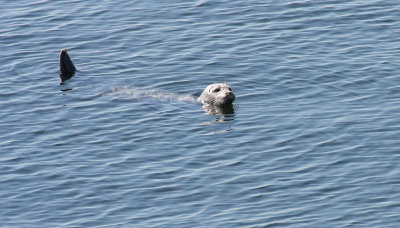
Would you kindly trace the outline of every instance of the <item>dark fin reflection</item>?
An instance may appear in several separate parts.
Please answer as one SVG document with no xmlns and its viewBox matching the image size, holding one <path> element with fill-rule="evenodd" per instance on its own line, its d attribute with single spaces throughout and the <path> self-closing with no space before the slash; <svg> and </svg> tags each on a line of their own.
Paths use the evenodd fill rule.
<svg viewBox="0 0 400 228">
<path fill-rule="evenodd" d="M 74 74 L 76 70 L 76 69 L 69 56 L 66 49 L 62 49 L 60 55 L 60 74 L 61 84 L 65 81 L 71 78 Z"/>
</svg>

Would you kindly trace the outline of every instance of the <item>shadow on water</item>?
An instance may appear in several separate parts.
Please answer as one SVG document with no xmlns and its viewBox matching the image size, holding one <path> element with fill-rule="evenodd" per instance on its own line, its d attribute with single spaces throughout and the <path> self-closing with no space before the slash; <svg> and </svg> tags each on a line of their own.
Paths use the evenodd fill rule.
<svg viewBox="0 0 400 228">
<path fill-rule="evenodd" d="M 71 88 L 65 88 L 67 89 L 62 89 L 59 91 L 64 92 L 74 90 Z"/>
</svg>

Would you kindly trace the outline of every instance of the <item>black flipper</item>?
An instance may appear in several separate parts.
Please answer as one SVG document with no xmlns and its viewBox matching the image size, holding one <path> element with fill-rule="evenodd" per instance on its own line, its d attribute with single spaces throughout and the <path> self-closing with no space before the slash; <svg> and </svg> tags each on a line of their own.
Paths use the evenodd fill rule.
<svg viewBox="0 0 400 228">
<path fill-rule="evenodd" d="M 66 49 L 62 49 L 60 55 L 60 74 L 61 84 L 65 81 L 71 78 L 74 74 L 76 70 L 76 69 L 69 56 Z"/>
</svg>

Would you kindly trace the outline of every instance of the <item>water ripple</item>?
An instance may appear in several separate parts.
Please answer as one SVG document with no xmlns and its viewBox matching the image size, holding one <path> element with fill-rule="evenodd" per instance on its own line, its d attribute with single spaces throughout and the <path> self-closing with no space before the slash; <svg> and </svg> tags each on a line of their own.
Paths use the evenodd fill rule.
<svg viewBox="0 0 400 228">
<path fill-rule="evenodd" d="M 397 48 L 399 6 L 396 1 L 281 1 L 263 2 L 259 1 L 235 2 L 201 0 L 192 2 L 118 1 L 95 4 L 91 2 L 34 0 L 28 3 L 17 1 L 4 2 L 0 11 L 1 78 L 0 83 L 0 147 L 1 225 L 13 227 L 155 227 L 300 227 L 384 226 L 397 227 L 400 223 L 397 212 L 400 206 L 397 178 L 399 174 L 398 138 L 399 86 Z M 207 115 L 195 99 L 207 84 L 226 81 L 232 86 L 237 96 L 234 115 Z M 79 72 L 63 85 L 59 85 L 58 53 L 66 47 Z"/>
</svg>

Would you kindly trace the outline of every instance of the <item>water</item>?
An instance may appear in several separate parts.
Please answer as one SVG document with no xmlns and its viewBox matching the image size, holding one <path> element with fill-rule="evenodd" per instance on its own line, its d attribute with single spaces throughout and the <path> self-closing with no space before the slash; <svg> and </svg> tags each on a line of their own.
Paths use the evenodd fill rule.
<svg viewBox="0 0 400 228">
<path fill-rule="evenodd" d="M 210 1 L 78 1 L 1 1 L 0 18 L 0 202 L 0 226 L 5 227 L 345 227 L 398 227 L 400 223 L 400 157 L 398 144 L 400 129 L 400 61 L 398 57 L 400 30 L 400 8 L 397 1 L 358 0 L 346 1 Z M 194 99 L 209 83 L 228 81 L 237 97 L 234 105 L 235 113 L 228 115 L 208 115 Z M 59 85 L 58 56 L 62 48 L 67 49 L 79 72 L 64 85 Z"/>
</svg>

